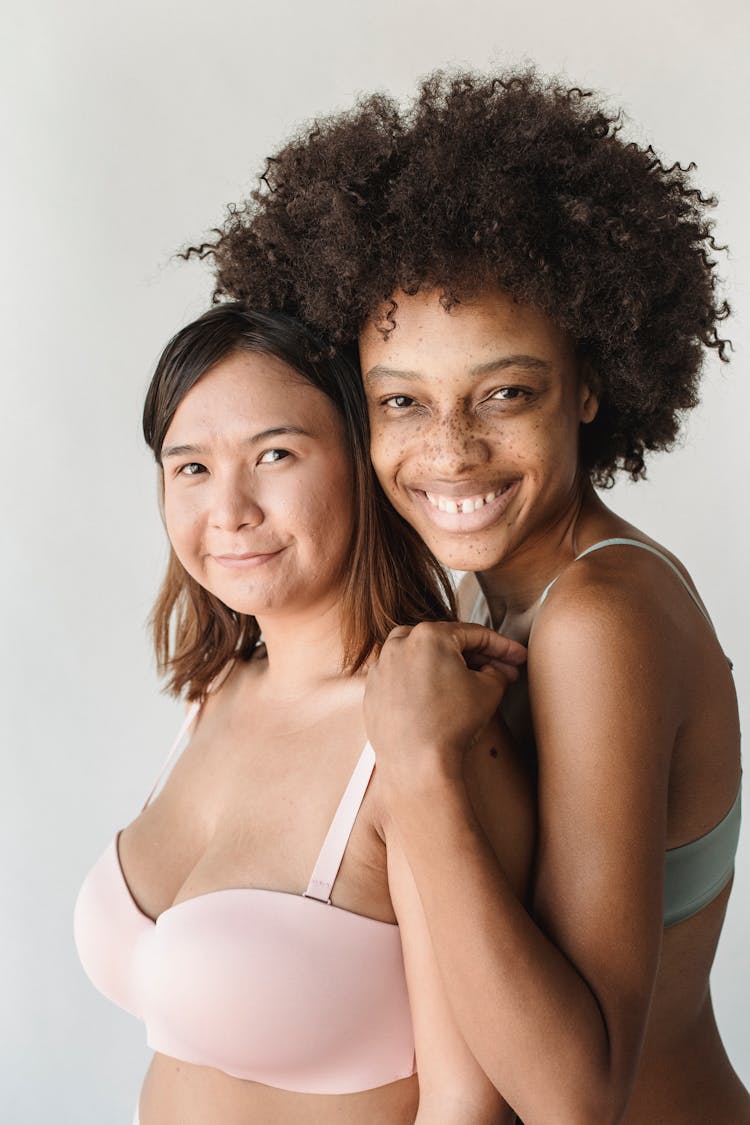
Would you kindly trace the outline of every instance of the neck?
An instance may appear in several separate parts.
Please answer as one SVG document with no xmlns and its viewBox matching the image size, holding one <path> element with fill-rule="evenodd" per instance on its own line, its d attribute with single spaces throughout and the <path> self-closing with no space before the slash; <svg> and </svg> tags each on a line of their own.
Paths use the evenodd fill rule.
<svg viewBox="0 0 750 1125">
<path fill-rule="evenodd" d="M 264 689 L 267 697 L 277 702 L 290 702 L 306 697 L 343 676 L 343 648 L 341 638 L 340 605 L 336 602 L 325 608 L 318 607 L 305 614 L 271 614 L 258 619 L 265 648 Z"/>
<path fill-rule="evenodd" d="M 539 607 L 539 600 L 545 588 L 587 545 L 588 526 L 597 524 L 608 511 L 596 495 L 590 482 L 586 481 L 577 489 L 564 509 L 552 523 L 542 528 L 496 566 L 476 575 L 490 609 L 493 625 L 506 634 L 525 643 Z"/>
</svg>

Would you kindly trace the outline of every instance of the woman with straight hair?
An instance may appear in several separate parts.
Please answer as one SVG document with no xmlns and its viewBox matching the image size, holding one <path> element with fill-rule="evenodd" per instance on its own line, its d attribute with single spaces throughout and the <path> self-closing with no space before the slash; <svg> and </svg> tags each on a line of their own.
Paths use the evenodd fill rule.
<svg viewBox="0 0 750 1125">
<path fill-rule="evenodd" d="M 114 839 L 87 877 L 76 904 L 75 931 L 81 959 L 94 984 L 110 999 L 144 1021 L 153 1053 L 135 1119 L 141 1125 L 304 1125 L 332 1121 L 353 1125 L 493 1125 L 511 1114 L 467 1047 L 451 1015 L 411 875 L 381 802 L 373 752 L 366 739 L 362 703 L 367 668 L 395 622 L 445 621 L 459 649 L 478 629 L 449 623 L 453 598 L 446 576 L 411 528 L 388 506 L 373 478 L 368 455 L 366 406 L 358 383 L 343 357 L 323 353 L 313 336 L 289 317 L 225 303 L 176 334 L 157 365 L 144 408 L 144 434 L 159 467 L 165 523 L 171 546 L 168 570 L 152 616 L 158 662 L 172 693 L 184 697 L 189 708 L 172 754 L 191 736 L 164 783 L 159 779 L 140 812 Z M 532 829 L 529 791 L 522 768 L 489 726 L 466 759 L 466 784 L 511 883 L 522 896 L 529 869 Z M 516 678 L 525 650 L 509 641 L 503 656 L 479 661 L 477 674 L 495 688 Z"/>
</svg>

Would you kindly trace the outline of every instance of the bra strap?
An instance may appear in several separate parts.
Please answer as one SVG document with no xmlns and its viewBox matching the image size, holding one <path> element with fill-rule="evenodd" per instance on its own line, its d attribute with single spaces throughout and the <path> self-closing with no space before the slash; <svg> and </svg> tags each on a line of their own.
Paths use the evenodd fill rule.
<svg viewBox="0 0 750 1125">
<path fill-rule="evenodd" d="M 183 742 L 200 710 L 201 700 L 196 700 L 191 705 L 188 710 L 162 767 L 142 807 L 142 811 L 149 805 L 164 778 L 169 766 Z"/>
<path fill-rule="evenodd" d="M 470 622 L 486 625 L 488 627 L 492 628 L 491 616 L 489 610 L 489 606 L 484 595 L 483 591 L 480 587 L 474 602 L 469 619 Z"/>
<path fill-rule="evenodd" d="M 369 741 L 362 752 L 338 806 L 317 859 L 304 896 L 330 904 L 331 891 L 339 870 L 347 844 L 375 766 L 375 755 Z"/>
<path fill-rule="evenodd" d="M 646 550 L 660 559 L 673 571 L 695 604 L 709 624 L 713 626 L 706 610 L 682 573 L 665 554 L 649 544 L 634 539 L 617 537 L 603 540 L 595 543 L 579 554 L 573 561 L 577 561 L 596 551 L 609 546 L 630 546 Z M 540 606 L 544 602 L 551 588 L 557 580 L 559 574 L 546 586 L 540 598 Z"/>
<path fill-rule="evenodd" d="M 638 540 L 626 538 L 612 538 L 597 542 L 582 552 L 576 559 L 580 559 L 597 550 L 611 545 L 615 546 L 622 545 L 636 547 L 647 551 L 659 558 L 668 566 L 677 577 L 695 604 L 709 624 L 712 624 L 705 608 L 696 594 L 682 573 L 663 552 L 648 544 Z"/>
</svg>

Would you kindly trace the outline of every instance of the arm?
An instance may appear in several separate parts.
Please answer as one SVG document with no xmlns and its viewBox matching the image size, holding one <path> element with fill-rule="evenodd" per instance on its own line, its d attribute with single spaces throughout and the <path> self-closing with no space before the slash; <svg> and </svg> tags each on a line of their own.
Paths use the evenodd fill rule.
<svg viewBox="0 0 750 1125">
<path fill-rule="evenodd" d="M 516 1118 L 474 1058 L 455 1022 L 440 975 L 420 898 L 393 821 L 385 814 L 382 827 L 387 846 L 390 891 L 401 932 L 414 1029 L 420 1092 L 418 1125 L 510 1125 Z M 494 854 L 501 860 L 514 893 L 524 897 L 528 889 L 533 841 L 533 807 L 529 782 L 497 730 L 489 729 L 465 759 L 466 784 L 480 819 L 490 814 L 487 837 Z"/>
<path fill-rule="evenodd" d="M 452 1010 L 469 1047 L 495 1085 L 528 1125 L 559 1123 L 603 1125 L 620 1120 L 632 1086 L 658 960 L 661 936 L 661 889 L 669 756 L 680 720 L 679 692 L 664 670 L 670 666 L 668 642 L 624 593 L 589 585 L 557 592 L 537 619 L 529 659 L 533 719 L 538 742 L 540 831 L 537 870 L 536 923 L 521 907 L 479 827 L 455 763 L 485 721 L 480 692 L 466 681 L 477 677 L 439 637 L 441 630 L 460 627 L 420 627 L 383 654 L 368 687 L 367 728 L 378 755 L 384 794 L 417 885 Z M 416 683 L 419 708 L 411 707 L 408 688 Z"/>
</svg>

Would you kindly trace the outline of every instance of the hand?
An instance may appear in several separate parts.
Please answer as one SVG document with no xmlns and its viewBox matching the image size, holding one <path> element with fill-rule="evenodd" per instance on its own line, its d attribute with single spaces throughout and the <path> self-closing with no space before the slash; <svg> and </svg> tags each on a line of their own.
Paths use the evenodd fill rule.
<svg viewBox="0 0 750 1125">
<path fill-rule="evenodd" d="M 508 684 L 516 681 L 527 654 L 523 646 L 483 626 L 457 622 L 423 623 L 413 627 L 401 626 L 393 629 L 368 674 L 365 694 L 364 711 L 368 736 L 375 750 L 381 787 L 402 797 L 446 779 L 455 781 L 461 776 L 463 753 L 474 743 L 495 713 Z"/>
</svg>

